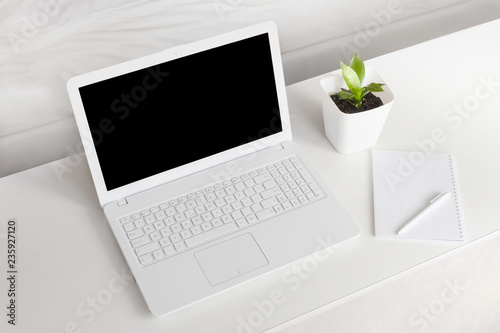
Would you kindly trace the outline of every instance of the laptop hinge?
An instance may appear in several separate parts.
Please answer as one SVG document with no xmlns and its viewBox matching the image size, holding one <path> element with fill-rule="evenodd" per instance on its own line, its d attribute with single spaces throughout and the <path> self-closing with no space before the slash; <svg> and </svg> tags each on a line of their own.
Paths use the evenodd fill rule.
<svg viewBox="0 0 500 333">
<path fill-rule="evenodd" d="M 284 149 L 283 145 L 281 144 L 276 145 L 275 148 L 274 146 L 275 150 L 280 150 Z"/>
<path fill-rule="evenodd" d="M 126 198 L 123 198 L 118 200 L 117 201 L 118 206 L 123 206 L 129 203 L 127 202 Z"/>
</svg>

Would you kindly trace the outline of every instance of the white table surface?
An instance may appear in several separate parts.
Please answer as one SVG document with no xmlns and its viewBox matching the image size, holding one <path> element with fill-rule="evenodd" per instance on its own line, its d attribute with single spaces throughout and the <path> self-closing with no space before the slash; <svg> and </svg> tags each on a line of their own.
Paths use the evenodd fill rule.
<svg viewBox="0 0 500 333">
<path fill-rule="evenodd" d="M 498 132 L 500 101 L 500 20 L 486 24 L 367 61 L 367 65 L 376 66 L 395 94 L 396 100 L 376 149 L 419 150 L 416 141 L 432 139 L 432 131 L 441 128 L 447 137 L 435 146 L 435 151 L 453 153 L 457 159 L 468 239 L 465 243 L 388 240 L 374 237 L 371 159 L 369 150 L 347 155 L 338 154 L 325 137 L 320 105 L 318 77 L 287 87 L 294 137 L 362 229 L 360 236 L 338 247 L 324 251 L 321 262 L 312 256 L 250 283 L 160 319 L 150 315 L 137 287 L 133 282 L 100 208 L 85 160 L 81 160 L 76 156 L 0 179 L 0 276 L 6 275 L 6 223 L 11 217 L 18 220 L 18 286 L 16 326 L 7 324 L 7 315 L 1 314 L 0 331 L 17 332 L 256 332 L 267 330 L 289 332 L 320 332 L 336 330 L 343 332 L 494 332 L 500 325 L 500 287 L 500 242 L 496 234 L 500 228 L 497 207 L 500 202 L 500 136 Z M 465 105 L 472 111 L 457 119 L 444 118 L 455 105 Z M 7 304 L 7 280 L 0 279 L 0 304 Z M 282 295 L 279 304 L 270 304 L 276 291 Z M 484 80 L 498 82 L 486 87 Z"/>
</svg>

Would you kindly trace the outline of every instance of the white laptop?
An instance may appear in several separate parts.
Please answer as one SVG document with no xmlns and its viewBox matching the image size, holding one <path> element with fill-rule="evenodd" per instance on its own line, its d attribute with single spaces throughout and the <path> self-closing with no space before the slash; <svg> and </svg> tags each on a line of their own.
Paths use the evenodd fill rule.
<svg viewBox="0 0 500 333">
<path fill-rule="evenodd" d="M 276 26 L 271 21 L 261 24 L 171 49 L 72 78 L 68 83 L 69 94 L 99 200 L 120 248 L 152 314 L 161 316 L 222 292 L 332 245 L 356 236 L 360 231 L 346 211 L 293 143 Z"/>
</svg>

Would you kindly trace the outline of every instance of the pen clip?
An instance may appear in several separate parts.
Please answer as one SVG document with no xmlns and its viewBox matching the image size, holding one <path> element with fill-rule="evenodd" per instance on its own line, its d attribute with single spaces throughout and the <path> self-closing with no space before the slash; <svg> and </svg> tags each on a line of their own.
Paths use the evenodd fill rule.
<svg viewBox="0 0 500 333">
<path fill-rule="evenodd" d="M 448 193 L 449 192 L 441 192 L 440 194 L 435 197 L 435 198 L 430 201 L 430 203 L 434 202 L 436 200 L 440 197 Z"/>
</svg>

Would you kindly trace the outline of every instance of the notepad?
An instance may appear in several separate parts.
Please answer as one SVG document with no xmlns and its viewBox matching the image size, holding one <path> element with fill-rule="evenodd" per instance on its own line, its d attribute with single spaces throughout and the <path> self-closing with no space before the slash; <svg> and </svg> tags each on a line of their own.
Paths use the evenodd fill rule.
<svg viewBox="0 0 500 333">
<path fill-rule="evenodd" d="M 372 150 L 375 229 L 376 236 L 385 237 L 433 240 L 462 241 L 465 237 L 463 209 L 461 202 L 456 161 L 453 155 L 445 153 L 390 151 Z M 447 201 L 442 203 L 400 234 L 396 234 L 398 230 L 427 206 L 431 200 L 443 192 L 449 192 L 453 195 Z"/>
</svg>

